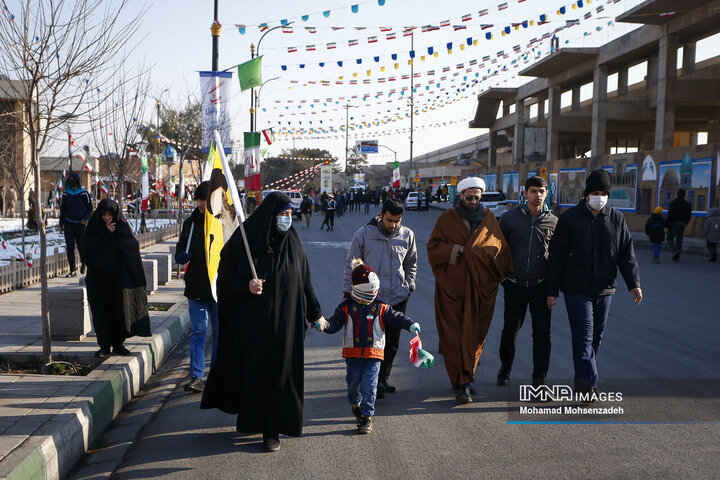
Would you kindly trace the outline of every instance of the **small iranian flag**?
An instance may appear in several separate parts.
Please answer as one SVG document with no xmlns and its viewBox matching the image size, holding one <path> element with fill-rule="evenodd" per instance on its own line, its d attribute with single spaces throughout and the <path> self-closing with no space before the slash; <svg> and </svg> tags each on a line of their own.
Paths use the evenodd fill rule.
<svg viewBox="0 0 720 480">
<path fill-rule="evenodd" d="M 260 136 L 259 132 L 244 132 L 244 142 L 245 186 L 246 190 L 261 190 L 260 171 Z"/>
<path fill-rule="evenodd" d="M 267 144 L 270 145 L 275 141 L 275 136 L 273 132 L 272 127 L 271 129 L 267 129 L 263 130 L 262 131 L 263 136 Z"/>
<path fill-rule="evenodd" d="M 92 173 L 93 173 L 93 169 L 91 165 L 89 163 L 85 162 L 83 166 L 83 167 L 87 172 Z"/>
<path fill-rule="evenodd" d="M 400 179 L 400 166 L 399 162 L 395 161 L 393 164 L 393 180 L 392 184 L 393 188 L 398 188 L 401 186 Z"/>
</svg>

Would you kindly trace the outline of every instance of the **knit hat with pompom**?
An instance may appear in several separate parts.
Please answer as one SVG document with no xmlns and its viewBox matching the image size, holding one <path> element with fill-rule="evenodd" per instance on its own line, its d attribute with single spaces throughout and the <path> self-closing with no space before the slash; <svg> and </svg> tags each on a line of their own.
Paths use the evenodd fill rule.
<svg viewBox="0 0 720 480">
<path fill-rule="evenodd" d="M 366 304 L 370 303 L 374 300 L 380 285 L 379 278 L 372 268 L 364 263 L 360 258 L 353 258 L 351 261 L 352 273 L 351 277 L 352 281 L 352 289 L 351 296 L 360 303 Z"/>
</svg>

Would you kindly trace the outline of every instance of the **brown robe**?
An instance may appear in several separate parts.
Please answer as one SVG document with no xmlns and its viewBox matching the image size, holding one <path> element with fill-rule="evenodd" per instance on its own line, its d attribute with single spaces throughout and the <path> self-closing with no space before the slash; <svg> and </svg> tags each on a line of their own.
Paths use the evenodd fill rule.
<svg viewBox="0 0 720 480">
<path fill-rule="evenodd" d="M 481 223 L 471 235 L 469 222 L 461 218 L 456 208 L 443 213 L 438 219 L 427 245 L 428 257 L 435 279 L 435 315 L 444 362 L 452 385 L 458 387 L 474 380 L 475 370 L 492 320 L 499 283 L 513 271 L 511 252 L 494 214 L 487 210 Z M 464 254 L 458 254 L 459 247 L 464 246 Z"/>
</svg>

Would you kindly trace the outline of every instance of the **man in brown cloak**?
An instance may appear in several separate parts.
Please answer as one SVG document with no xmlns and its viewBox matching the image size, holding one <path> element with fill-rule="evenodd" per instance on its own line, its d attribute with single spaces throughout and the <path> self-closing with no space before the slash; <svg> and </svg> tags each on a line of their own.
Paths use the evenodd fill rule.
<svg viewBox="0 0 720 480">
<path fill-rule="evenodd" d="M 499 284 L 513 270 L 511 253 L 494 214 L 479 203 L 486 184 L 480 177 L 470 177 L 459 182 L 460 200 L 456 207 L 445 212 L 438 218 L 427 245 L 429 261 L 435 277 L 435 315 L 444 362 L 453 387 L 460 390 L 456 402 L 463 405 L 472 401 L 470 384 L 474 381 L 475 370 L 491 323 Z"/>
</svg>

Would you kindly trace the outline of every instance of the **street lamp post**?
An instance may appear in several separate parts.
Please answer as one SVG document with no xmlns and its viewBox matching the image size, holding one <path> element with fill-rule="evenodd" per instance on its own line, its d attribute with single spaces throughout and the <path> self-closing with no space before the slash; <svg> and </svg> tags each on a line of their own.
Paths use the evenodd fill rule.
<svg viewBox="0 0 720 480">
<path fill-rule="evenodd" d="M 279 25 L 269 29 L 262 35 L 258 41 L 257 48 L 252 42 L 250 48 L 251 52 L 251 60 L 259 56 L 259 54 L 261 43 L 265 36 L 276 29 L 291 25 L 291 24 L 295 22 L 289 22 L 284 25 Z M 250 131 L 255 133 L 255 100 L 254 87 L 251 88 L 250 109 Z"/>
<path fill-rule="evenodd" d="M 253 127 L 253 131 L 257 131 L 257 119 L 259 115 L 260 95 L 263 87 L 268 83 L 275 80 L 279 79 L 281 77 L 273 77 L 263 82 L 261 86 L 258 88 L 258 92 L 255 96 L 255 113 L 254 118 L 255 124 Z"/>
</svg>

